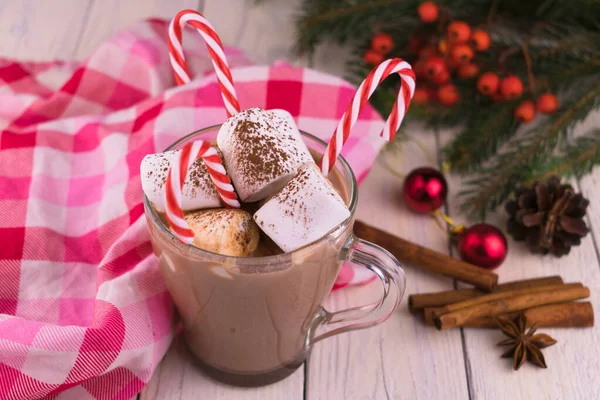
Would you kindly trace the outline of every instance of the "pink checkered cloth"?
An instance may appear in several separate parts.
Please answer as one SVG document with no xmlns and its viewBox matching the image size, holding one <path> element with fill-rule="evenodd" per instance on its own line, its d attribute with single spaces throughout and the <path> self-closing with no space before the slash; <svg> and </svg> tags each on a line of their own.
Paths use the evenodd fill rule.
<svg viewBox="0 0 600 400">
<path fill-rule="evenodd" d="M 184 86 L 175 88 L 166 46 L 167 21 L 149 20 L 121 32 L 101 46 L 84 63 L 25 63 L 0 59 L 0 399 L 129 399 L 144 387 L 171 343 L 177 322 L 169 296 L 159 274 L 144 218 L 139 171 L 140 163 L 145 154 L 158 152 L 183 135 L 197 129 L 224 122 L 226 116 L 220 93 L 204 43 L 197 34 L 186 34 L 185 45 L 196 80 Z M 300 128 L 328 139 L 356 89 L 341 79 L 309 69 L 286 66 L 252 66 L 241 52 L 228 48 L 227 52 L 242 107 L 284 108 L 294 115 Z M 343 152 L 360 180 L 365 176 L 383 142 L 377 136 L 384 123 L 371 108 L 363 112 Z M 340 280 L 341 287 L 353 278 Z"/>
</svg>

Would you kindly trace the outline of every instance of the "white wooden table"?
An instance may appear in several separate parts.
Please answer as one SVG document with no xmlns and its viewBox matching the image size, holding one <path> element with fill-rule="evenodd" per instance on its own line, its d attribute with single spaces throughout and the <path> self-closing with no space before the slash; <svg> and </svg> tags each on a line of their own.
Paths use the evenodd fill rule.
<svg viewBox="0 0 600 400">
<path fill-rule="evenodd" d="M 398 310 L 385 324 L 375 328 L 334 337 L 316 345 L 309 361 L 288 379 L 270 386 L 256 389 L 233 388 L 211 381 L 194 366 L 178 341 L 174 343 L 149 384 L 138 397 L 145 400 L 164 399 L 445 399 L 600 399 L 600 323 L 590 329 L 546 329 L 548 333 L 558 340 L 558 344 L 543 351 L 550 369 L 543 370 L 527 364 L 517 372 L 512 371 L 509 361 L 499 359 L 500 349 L 494 346 L 502 335 L 495 331 L 470 329 L 439 332 L 423 325 L 407 312 L 406 297 Z M 63 59 L 83 59 L 99 44 L 118 30 L 139 19 L 151 16 L 170 18 L 183 8 L 198 9 L 208 17 L 227 44 L 242 47 L 256 62 L 267 63 L 279 58 L 301 65 L 309 65 L 308 61 L 293 54 L 294 27 L 293 17 L 300 0 L 265 0 L 259 7 L 246 0 L 0 0 L 0 56 L 38 60 Z M 511 241 L 508 259 L 498 271 L 501 281 L 559 274 L 567 281 L 581 281 L 590 287 L 596 312 L 600 309 L 600 203 L 596 200 L 600 194 L 600 168 L 592 175 L 572 184 L 592 200 L 587 220 L 593 231 L 568 257 L 557 259 L 530 255 L 522 246 Z M 401 181 L 378 163 L 360 189 L 358 218 L 386 230 L 441 252 L 449 252 L 448 239 L 429 218 L 409 213 L 400 199 Z M 447 290 L 456 285 L 451 280 L 426 274 L 406 264 L 408 284 L 407 293 Z M 342 290 L 330 296 L 327 306 L 332 309 L 365 302 L 378 290 L 376 284 L 366 288 Z M 328 72 L 342 74 L 344 51 L 333 46 L 321 46 L 311 65 Z M 448 133 L 421 132 L 420 127 L 409 127 L 409 133 L 418 136 L 434 154 L 449 137 Z M 449 213 L 460 220 L 465 219 L 455 212 L 460 182 L 457 178 L 450 178 Z M 405 151 L 397 161 L 405 171 L 427 161 L 416 152 L 409 157 Z M 490 220 L 504 227 L 505 219 L 501 213 Z"/>
</svg>

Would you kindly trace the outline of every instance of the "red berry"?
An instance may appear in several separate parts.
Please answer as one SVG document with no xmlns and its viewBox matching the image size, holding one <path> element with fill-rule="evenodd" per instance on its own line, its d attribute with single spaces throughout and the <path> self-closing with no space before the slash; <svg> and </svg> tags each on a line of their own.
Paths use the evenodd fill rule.
<svg viewBox="0 0 600 400">
<path fill-rule="evenodd" d="M 514 76 L 509 76 L 503 79 L 500 83 L 500 91 L 505 98 L 509 100 L 515 99 L 521 96 L 523 92 L 523 84 L 521 80 L 517 77 L 513 75 Z"/>
<path fill-rule="evenodd" d="M 391 51 L 394 46 L 394 42 L 392 38 L 389 34 L 383 33 L 378 33 L 372 38 L 371 43 L 371 49 L 375 50 L 382 54 L 387 55 Z"/>
<path fill-rule="evenodd" d="M 374 65 L 379 65 L 380 63 L 384 61 L 385 57 L 383 54 L 376 51 L 372 49 L 368 49 L 364 54 L 363 59 L 366 64 L 376 66 Z"/>
<path fill-rule="evenodd" d="M 460 64 L 464 64 L 470 62 L 473 57 L 474 53 L 472 49 L 468 45 L 464 44 L 458 44 L 451 49 L 450 55 L 452 60 L 456 63 Z"/>
<path fill-rule="evenodd" d="M 426 60 L 430 58 L 438 55 L 438 53 L 436 49 L 432 46 L 429 46 L 425 47 L 419 51 L 419 59 Z"/>
<path fill-rule="evenodd" d="M 447 69 L 443 70 L 433 77 L 431 79 L 432 82 L 437 85 L 441 85 L 446 83 L 450 81 L 450 74 Z"/>
<path fill-rule="evenodd" d="M 419 53 L 423 46 L 423 44 L 421 40 L 418 36 L 414 35 L 410 38 L 408 45 L 408 50 L 413 53 Z"/>
<path fill-rule="evenodd" d="M 431 57 L 425 61 L 424 67 L 426 74 L 429 79 L 433 79 L 434 77 L 443 73 L 444 71 L 447 72 L 447 67 L 442 58 L 438 57 Z"/>
<path fill-rule="evenodd" d="M 435 22 L 438 18 L 438 8 L 433 2 L 429 1 L 425 1 L 419 5 L 418 9 L 418 13 L 422 21 L 426 23 L 430 23 Z"/>
<path fill-rule="evenodd" d="M 491 96 L 492 100 L 496 103 L 502 102 L 506 100 L 503 95 L 499 92 L 496 92 Z"/>
<path fill-rule="evenodd" d="M 412 101 L 413 102 L 417 104 L 424 104 L 428 103 L 430 99 L 430 95 L 428 90 L 423 88 L 416 88 L 413 96 Z"/>
<path fill-rule="evenodd" d="M 441 54 L 444 55 L 448 52 L 448 44 L 447 40 L 443 39 L 439 41 L 438 45 L 438 49 Z"/>
<path fill-rule="evenodd" d="M 544 93 L 537 98 L 536 105 L 537 110 L 541 113 L 551 114 L 555 112 L 559 106 L 558 101 L 555 95 L 550 93 Z"/>
<path fill-rule="evenodd" d="M 485 51 L 489 49 L 491 42 L 490 37 L 488 33 L 482 30 L 474 30 L 471 36 L 471 41 L 476 51 Z"/>
<path fill-rule="evenodd" d="M 457 75 L 460 79 L 467 80 L 475 77 L 479 72 L 479 67 L 475 64 L 471 63 L 468 63 L 460 65 L 457 71 Z"/>
<path fill-rule="evenodd" d="M 425 70 L 425 61 L 423 60 L 418 60 L 417 62 L 413 64 L 413 71 L 414 71 L 417 78 L 426 78 L 427 76 Z"/>
<path fill-rule="evenodd" d="M 441 86 L 438 90 L 438 94 L 437 92 L 439 102 L 445 105 L 450 106 L 454 105 L 458 100 L 459 96 L 457 88 L 452 84 L 448 84 Z"/>
<path fill-rule="evenodd" d="M 500 80 L 497 74 L 490 72 L 488 72 L 481 75 L 477 83 L 477 88 L 482 94 L 490 96 L 496 93 L 498 89 L 499 84 Z"/>
<path fill-rule="evenodd" d="M 460 67 L 460 63 L 454 60 L 454 59 L 450 57 L 445 60 L 447 66 L 450 70 L 454 70 Z"/>
<path fill-rule="evenodd" d="M 517 106 L 514 112 L 514 115 L 516 119 L 524 123 L 527 123 L 531 121 L 535 118 L 536 112 L 533 102 L 528 99 Z"/>
<path fill-rule="evenodd" d="M 470 27 L 466 22 L 460 21 L 453 21 L 448 25 L 447 29 L 447 33 L 450 43 L 454 44 L 458 44 L 465 43 L 470 39 L 471 35 L 471 31 Z"/>
</svg>

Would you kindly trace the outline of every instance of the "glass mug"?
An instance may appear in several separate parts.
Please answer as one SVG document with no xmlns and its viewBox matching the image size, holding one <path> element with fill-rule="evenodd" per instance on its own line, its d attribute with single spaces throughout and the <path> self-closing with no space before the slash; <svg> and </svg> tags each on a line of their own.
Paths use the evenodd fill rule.
<svg viewBox="0 0 600 400">
<path fill-rule="evenodd" d="M 404 294 L 405 278 L 401 265 L 390 253 L 378 246 L 355 237 L 352 230 L 357 202 L 357 182 L 347 162 L 340 156 L 329 177 L 347 202 L 351 216 L 319 240 L 290 253 L 260 257 L 237 258 L 216 254 L 179 242 L 166 226 L 145 196 L 144 205 L 154 251 L 159 260 L 160 270 L 182 320 L 184 340 L 203 370 L 215 379 L 238 386 L 260 386 L 276 382 L 291 374 L 305 361 L 313 344 L 338 333 L 375 326 L 389 318 Z M 331 290 L 341 265 L 345 261 L 361 265 L 375 273 L 382 283 L 382 297 L 376 303 L 335 312 L 328 311 L 320 305 Z M 177 149 L 196 139 L 214 141 L 220 126 L 214 126 L 193 133 L 176 142 L 165 150 Z M 313 153 L 323 154 L 327 143 L 302 131 L 304 141 Z"/>
</svg>

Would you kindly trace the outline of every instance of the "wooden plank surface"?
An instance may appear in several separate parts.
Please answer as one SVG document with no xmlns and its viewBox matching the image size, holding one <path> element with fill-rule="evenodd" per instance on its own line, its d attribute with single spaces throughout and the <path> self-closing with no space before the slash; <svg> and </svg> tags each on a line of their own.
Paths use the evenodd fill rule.
<svg viewBox="0 0 600 400">
<path fill-rule="evenodd" d="M 407 311 L 406 296 L 398 311 L 383 326 L 330 338 L 315 346 L 304 375 L 303 369 L 278 384 L 258 389 L 238 389 L 216 383 L 208 379 L 196 368 L 180 342 L 176 341 L 140 397 L 147 400 L 168 398 L 279 399 L 512 399 L 546 398 L 559 399 L 600 398 L 600 386 L 597 382 L 600 354 L 597 342 L 600 332 L 598 325 L 591 329 L 544 329 L 558 340 L 558 344 L 543 351 L 549 367 L 546 371 L 527 364 L 518 372 L 511 371 L 509 361 L 497 359 L 502 351 L 494 346 L 502 338 L 498 332 L 470 329 L 439 332 L 424 326 Z M 266 0 L 256 7 L 251 0 L 43 0 L 2 0 L 0 4 L 0 56 L 39 60 L 85 58 L 97 45 L 120 29 L 137 20 L 151 16 L 170 17 L 183 8 L 201 8 L 217 29 L 226 44 L 240 47 L 258 62 L 266 64 L 281 58 L 296 65 L 309 65 L 309 60 L 295 55 L 292 50 L 294 35 L 293 16 L 301 0 Z M 571 255 L 558 259 L 530 255 L 521 244 L 510 241 L 509 259 L 498 271 L 501 281 L 559 274 L 567 281 L 581 281 L 592 289 L 591 301 L 597 308 L 600 303 L 600 207 L 595 199 L 600 193 L 600 168 L 575 184 L 592 202 L 587 213 L 592 232 Z M 387 171 L 382 164 L 377 164 L 361 187 L 358 217 L 368 223 L 439 251 L 449 251 L 445 234 L 427 217 L 410 213 L 402 202 L 400 193 L 402 180 Z M 450 279 L 432 276 L 406 264 L 407 294 L 448 289 L 454 286 Z M 379 288 L 374 284 L 363 288 L 353 288 L 334 293 L 327 301 L 326 308 L 337 309 L 364 303 L 378 295 Z M 345 50 L 325 45 L 318 49 L 311 65 L 322 70 L 342 75 Z M 408 148 L 394 158 L 397 169 L 406 171 L 428 163 L 426 155 Z M 406 131 L 422 140 L 433 154 L 439 149 L 435 135 L 413 126 Z M 451 177 L 450 213 L 462 222 L 466 220 L 455 212 L 460 179 Z M 504 228 L 505 217 L 500 211 L 489 220 Z M 597 125 L 600 117 L 586 122 L 586 127 Z M 446 133 L 441 135 L 442 141 L 449 140 Z"/>
<path fill-rule="evenodd" d="M 0 56 L 25 60 L 46 61 L 56 59 L 73 59 L 75 53 L 79 43 L 80 35 L 83 30 L 87 20 L 87 14 L 93 0 L 49 0 L 44 1 L 34 0 L 1 0 L 0 5 Z"/>
</svg>

